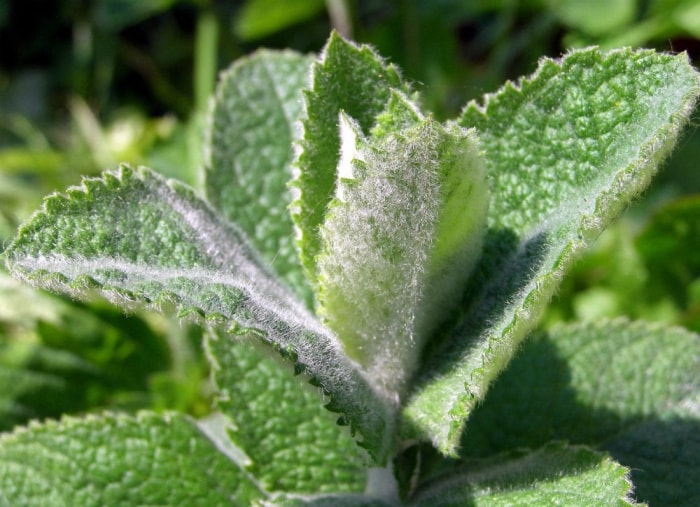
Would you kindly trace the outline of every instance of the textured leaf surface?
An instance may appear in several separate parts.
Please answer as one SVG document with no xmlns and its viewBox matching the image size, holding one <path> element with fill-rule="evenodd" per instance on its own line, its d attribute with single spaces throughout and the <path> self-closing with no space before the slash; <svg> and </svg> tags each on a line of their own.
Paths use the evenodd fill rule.
<svg viewBox="0 0 700 507">
<path fill-rule="evenodd" d="M 604 456 L 584 447 L 575 447 L 562 444 L 551 444 L 534 452 L 520 451 L 488 460 L 469 462 L 463 466 L 463 470 L 436 481 L 418 493 L 410 505 L 418 507 L 459 506 L 485 506 L 492 507 L 520 505 L 560 505 L 586 507 L 634 505 L 628 496 L 632 492 L 626 469 Z"/>
<path fill-rule="evenodd" d="M 372 498 L 365 495 L 339 494 L 329 494 L 327 495 L 321 495 L 305 497 L 299 497 L 281 498 L 271 501 L 262 503 L 266 507 L 364 507 L 391 507 L 393 504 L 377 499 Z"/>
<path fill-rule="evenodd" d="M 137 417 L 117 416 L 89 417 L 85 419 L 64 418 L 60 423 L 35 424 L 0 437 L 0 505 L 11 507 L 40 507 L 127 505 L 188 505 L 197 506 L 228 505 L 246 505 L 263 496 L 256 485 L 202 433 L 191 419 L 177 414 L 158 415 L 143 413 Z"/>
<path fill-rule="evenodd" d="M 566 439 L 573 443 L 599 446 L 609 451 L 617 461 L 630 468 L 637 498 L 653 505 L 697 505 L 700 499 L 697 486 L 700 481 L 700 391 L 700 336 L 681 329 L 619 319 L 602 323 L 558 326 L 549 333 L 528 341 L 510 366 L 497 381 L 483 405 L 474 412 L 463 440 L 464 453 L 472 457 L 524 446 L 536 447 L 552 439 Z"/>
<path fill-rule="evenodd" d="M 365 453 L 354 442 L 349 431 L 338 426 L 338 417 L 323 408 L 321 394 L 301 376 L 295 376 L 291 366 L 283 367 L 278 359 L 247 343 L 232 343 L 231 337 L 224 334 L 212 334 L 207 340 L 207 347 L 214 360 L 213 374 L 219 395 L 218 408 L 233 421 L 235 426 L 230 433 L 234 442 L 245 450 L 252 462 L 248 468 L 268 491 L 283 491 L 299 493 L 342 492 L 360 492 L 364 490 L 369 460 Z"/>
<path fill-rule="evenodd" d="M 304 370 L 332 397 L 334 410 L 342 411 L 379 460 L 383 460 L 389 446 L 393 416 L 390 409 L 374 393 L 354 364 L 347 360 L 333 336 L 270 274 L 263 267 L 239 231 L 219 219 L 210 208 L 187 188 L 165 180 L 148 170 L 123 167 L 118 174 L 106 173 L 103 179 L 86 179 L 82 188 L 72 188 L 67 195 L 55 195 L 46 200 L 42 211 L 36 214 L 22 228 L 7 252 L 8 265 L 15 275 L 40 286 L 81 296 L 99 293 L 121 304 L 148 303 L 158 306 L 174 305 L 182 317 L 202 317 L 237 334 L 252 332 L 294 361 L 297 368 Z"/>
<path fill-rule="evenodd" d="M 398 401 L 415 370 L 424 345 L 459 302 L 459 295 L 479 256 L 484 235 L 488 196 L 483 169 L 474 132 L 458 127 L 445 128 L 431 118 L 422 118 L 409 102 L 395 94 L 386 115 L 394 121 L 406 115 L 408 125 L 392 132 L 379 120 L 384 135 L 365 138 L 349 118 L 341 115 L 342 153 L 336 197 L 331 203 L 321 230 L 322 251 L 317 262 L 319 272 L 318 313 L 344 344 L 346 352 L 364 367 L 390 399 Z"/>
<path fill-rule="evenodd" d="M 391 94 L 391 88 L 405 89 L 396 67 L 386 64 L 369 46 L 357 46 L 333 32 L 319 60 L 312 67 L 311 89 L 305 92 L 305 114 L 302 119 L 303 135 L 299 144 L 300 152 L 296 165 L 298 172 L 293 184 L 300 194 L 294 203 L 293 217 L 301 235 L 299 243 L 302 261 L 313 287 L 316 280 L 316 257 L 320 250 L 319 229 L 335 191 L 336 177 L 336 167 L 339 161 L 340 141 L 338 126 L 338 116 L 341 111 L 358 122 L 361 130 L 367 135 L 374 124 L 376 116 L 384 111 Z"/>
<path fill-rule="evenodd" d="M 275 52 L 262 50 L 247 58 L 236 61 L 221 77 L 208 119 L 205 170 L 207 198 L 223 215 L 241 228 L 275 271 L 303 298 L 310 299 L 310 292 L 303 273 L 294 242 L 294 227 L 287 208 L 291 202 L 291 195 L 287 187 L 292 174 L 290 168 L 293 157 L 293 141 L 299 137 L 299 121 L 302 110 L 302 88 L 307 85 L 312 61 L 310 57 L 291 52 Z"/>
<path fill-rule="evenodd" d="M 496 94 L 487 96 L 484 106 L 469 104 L 458 124 L 476 128 L 485 154 L 492 195 L 484 256 L 472 279 L 463 322 L 427 366 L 426 372 L 405 411 L 406 433 L 430 439 L 444 453 L 455 453 L 465 421 L 477 401 L 483 398 L 489 384 L 509 361 L 518 344 L 537 319 L 570 263 L 645 185 L 673 146 L 695 103 L 698 90 L 698 76 L 684 55 L 674 56 L 645 51 L 622 50 L 605 53 L 590 49 L 571 53 L 560 61 L 543 60 L 536 74 L 516 85 L 508 84 Z"/>
</svg>

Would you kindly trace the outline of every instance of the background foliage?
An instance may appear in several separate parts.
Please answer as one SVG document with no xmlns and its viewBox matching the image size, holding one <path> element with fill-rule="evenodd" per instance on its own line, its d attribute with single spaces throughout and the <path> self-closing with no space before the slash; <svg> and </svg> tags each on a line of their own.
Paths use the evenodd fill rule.
<svg viewBox="0 0 700 507">
<path fill-rule="evenodd" d="M 260 46 L 315 52 L 322 47 L 331 28 L 375 47 L 399 66 L 424 94 L 426 106 L 442 118 L 455 117 L 466 100 L 496 89 L 504 80 L 532 72 L 540 55 L 558 56 L 570 48 L 596 44 L 606 48 L 624 45 L 652 47 L 666 51 L 687 51 L 696 63 L 700 57 L 700 2 L 693 0 L 608 0 L 604 1 L 552 0 L 399 0 L 246 0 L 73 0 L 62 2 L 7 0 L 0 2 L 0 140 L 0 249 L 46 193 L 79 182 L 79 175 L 94 174 L 121 161 L 147 165 L 197 186 L 196 170 L 201 163 L 199 127 L 219 69 Z M 209 381 L 200 350 L 201 332 L 148 315 L 125 316 L 103 303 L 86 305 L 25 289 L 0 270 L 0 430 L 28 420 L 99 409 L 174 408 L 199 416 L 209 411 Z M 569 276 L 542 325 L 547 329 L 557 322 L 618 316 L 674 323 L 700 333 L 700 174 L 695 165 L 700 156 L 700 135 L 691 128 L 651 190 L 608 231 Z"/>
</svg>

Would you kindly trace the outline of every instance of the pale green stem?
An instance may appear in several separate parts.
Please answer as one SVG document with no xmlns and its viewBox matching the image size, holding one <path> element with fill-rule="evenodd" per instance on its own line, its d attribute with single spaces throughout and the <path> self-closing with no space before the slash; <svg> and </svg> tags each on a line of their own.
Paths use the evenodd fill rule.
<svg viewBox="0 0 700 507">
<path fill-rule="evenodd" d="M 352 23 L 349 6 L 346 0 L 326 0 L 326 5 L 331 24 L 334 29 L 345 38 L 352 39 Z"/>
<path fill-rule="evenodd" d="M 397 505 L 399 504 L 398 484 L 393 473 L 393 467 L 391 462 L 385 467 L 373 467 L 368 469 L 367 482 L 365 490 L 365 494 L 370 497 L 382 500 L 390 504 Z"/>
<path fill-rule="evenodd" d="M 217 71 L 217 55 L 218 25 L 216 17 L 212 10 L 202 10 L 199 15 L 196 28 L 195 39 L 194 76 L 195 108 L 198 111 L 206 111 L 209 98 L 214 91 Z"/>
</svg>

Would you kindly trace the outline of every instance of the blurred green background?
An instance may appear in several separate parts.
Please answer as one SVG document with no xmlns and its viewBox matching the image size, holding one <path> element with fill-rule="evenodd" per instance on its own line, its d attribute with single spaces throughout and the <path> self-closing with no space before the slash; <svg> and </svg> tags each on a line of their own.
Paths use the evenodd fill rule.
<svg viewBox="0 0 700 507">
<path fill-rule="evenodd" d="M 533 72 L 541 55 L 558 57 L 569 49 L 594 44 L 608 49 L 624 45 L 687 53 L 696 64 L 700 58 L 700 0 L 269 0 L 0 0 L 0 251 L 45 194 L 80 182 L 80 175 L 94 175 L 123 161 L 147 165 L 199 187 L 202 118 L 219 71 L 241 56 L 262 47 L 318 52 L 332 28 L 358 41 L 373 44 L 381 54 L 398 64 L 423 93 L 425 107 L 444 119 L 455 116 L 468 100 L 496 90 L 506 80 Z M 104 303 L 78 303 L 30 289 L 11 279 L 0 267 L 0 431 L 28 420 L 101 409 L 178 409 L 200 417 L 211 409 L 207 368 L 200 349 L 201 330 L 149 314 L 126 315 Z M 700 155 L 697 116 L 650 190 L 605 234 L 579 263 L 560 290 L 542 324 L 619 315 L 678 324 L 700 333 Z"/>
</svg>

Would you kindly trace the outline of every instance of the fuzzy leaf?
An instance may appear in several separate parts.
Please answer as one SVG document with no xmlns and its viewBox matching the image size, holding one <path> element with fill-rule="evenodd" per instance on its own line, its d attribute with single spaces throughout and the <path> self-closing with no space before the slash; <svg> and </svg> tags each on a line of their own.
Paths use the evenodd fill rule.
<svg viewBox="0 0 700 507">
<path fill-rule="evenodd" d="M 247 58 L 236 61 L 221 77 L 208 119 L 205 162 L 206 191 L 208 200 L 228 219 L 241 227 L 264 258 L 283 279 L 304 299 L 310 301 L 311 294 L 302 270 L 294 242 L 294 228 L 288 209 L 292 199 L 287 185 L 291 177 L 290 165 L 294 156 L 293 143 L 300 135 L 299 121 L 302 109 L 302 88 L 307 85 L 312 58 L 289 51 L 277 52 L 261 50 Z"/>
<path fill-rule="evenodd" d="M 147 169 L 134 170 L 125 165 L 119 173 L 106 173 L 103 179 L 85 179 L 82 188 L 72 188 L 67 195 L 54 195 L 45 201 L 43 209 L 24 225 L 6 253 L 9 267 L 14 275 L 40 286 L 78 296 L 100 294 L 122 305 L 145 303 L 160 307 L 174 305 L 181 317 L 200 317 L 226 328 L 234 334 L 253 333 L 292 360 L 297 368 L 304 370 L 331 396 L 333 409 L 344 414 L 379 461 L 383 461 L 391 441 L 393 415 L 391 409 L 377 397 L 355 365 L 346 358 L 335 338 L 263 267 L 238 230 L 223 221 L 187 187 L 167 181 Z"/>
<path fill-rule="evenodd" d="M 101 417 L 91 416 L 83 419 L 65 418 L 60 422 L 35 423 L 0 437 L 0 505 L 10 507 L 39 507 L 127 505 L 184 505 L 201 506 L 224 505 L 245 505 L 264 496 L 249 476 L 200 431 L 195 422 L 185 416 L 174 414 L 157 415 L 150 413 L 142 413 L 135 417 L 106 415 Z"/>
<path fill-rule="evenodd" d="M 364 367 L 388 398 L 398 401 L 415 371 L 423 346 L 459 302 L 459 295 L 481 252 L 488 199 L 483 167 L 474 132 L 456 126 L 445 128 L 431 118 L 422 119 L 406 100 L 395 94 L 385 116 L 395 121 L 406 116 L 408 125 L 391 133 L 380 119 L 381 136 L 365 138 L 349 118 L 341 114 L 342 152 L 337 190 L 321 230 L 322 251 L 317 261 L 319 273 L 318 312 L 326 325 L 338 335 L 349 355 Z M 344 160 L 349 152 L 354 160 Z"/>
<path fill-rule="evenodd" d="M 244 450 L 252 462 L 248 468 L 268 491 L 283 491 L 306 494 L 328 492 L 360 492 L 364 490 L 369 460 L 365 453 L 354 443 L 349 431 L 338 427 L 337 417 L 322 407 L 321 398 L 316 389 L 312 389 L 302 376 L 295 376 L 293 368 L 280 366 L 280 361 L 251 344 L 232 344 L 230 337 L 222 333 L 211 333 L 206 342 L 213 365 L 213 375 L 219 395 L 218 408 L 235 423 L 229 433 L 233 441 Z"/>
<path fill-rule="evenodd" d="M 620 319 L 601 323 L 558 326 L 549 333 L 528 341 L 510 366 L 497 381 L 483 405 L 474 412 L 463 440 L 464 453 L 471 456 L 481 456 L 523 446 L 536 447 L 552 439 L 566 438 L 573 443 L 599 446 L 609 451 L 617 461 L 631 469 L 636 498 L 654 505 L 697 505 L 700 500 L 697 485 L 700 481 L 700 378 L 700 336 L 682 329 Z"/>
<path fill-rule="evenodd" d="M 534 75 L 487 97 L 483 106 L 469 103 L 458 124 L 477 129 L 485 156 L 492 196 L 484 253 L 472 279 L 461 324 L 430 361 L 404 413 L 405 435 L 428 439 L 444 453 L 455 454 L 465 421 L 478 401 L 483 399 L 490 383 L 507 364 L 522 339 L 534 325 L 571 262 L 622 209 L 645 187 L 662 159 L 668 154 L 693 108 L 698 92 L 698 76 L 685 55 L 674 56 L 646 51 L 618 50 L 603 54 L 597 48 L 572 52 L 560 61 L 544 59 Z"/>
<path fill-rule="evenodd" d="M 391 87 L 407 91 L 396 68 L 392 65 L 387 65 L 369 46 L 358 46 L 345 40 L 334 31 L 319 59 L 312 67 L 311 89 L 305 92 L 305 114 L 302 119 L 303 135 L 299 144 L 300 152 L 296 164 L 298 172 L 292 184 L 300 194 L 293 204 L 292 213 L 300 235 L 299 243 L 301 259 L 311 284 L 315 287 L 317 274 L 316 257 L 321 249 L 319 230 L 335 191 L 336 177 L 336 167 L 339 161 L 340 143 L 338 128 L 338 116 L 341 111 L 356 120 L 363 133 L 368 134 L 375 122 L 376 116 L 384 111 L 391 94 Z"/>
<path fill-rule="evenodd" d="M 468 461 L 459 471 L 437 480 L 418 491 L 414 500 L 408 504 L 413 507 L 461 506 L 466 505 L 477 507 L 482 506 L 494 507 L 520 505 L 567 505 L 581 507 L 636 505 L 630 498 L 631 486 L 626 469 L 604 456 L 584 447 L 578 447 L 555 443 L 535 451 L 518 451 L 485 460 Z"/>
</svg>

